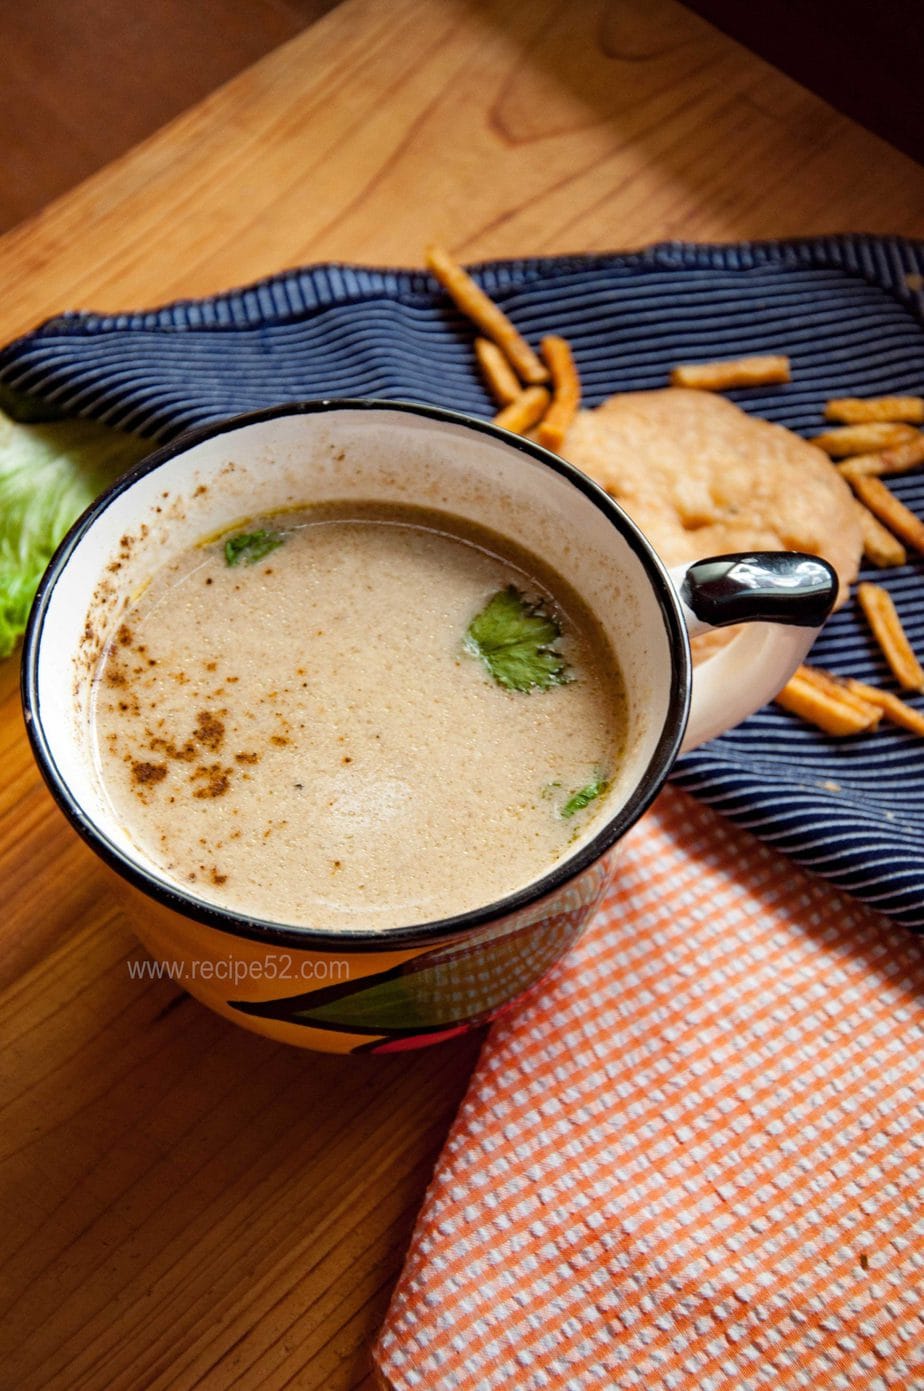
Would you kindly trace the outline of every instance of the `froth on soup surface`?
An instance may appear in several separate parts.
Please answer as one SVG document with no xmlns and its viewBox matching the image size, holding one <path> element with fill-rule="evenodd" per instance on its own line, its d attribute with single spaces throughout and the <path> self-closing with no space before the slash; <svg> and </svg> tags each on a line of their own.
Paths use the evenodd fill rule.
<svg viewBox="0 0 924 1391">
<path fill-rule="evenodd" d="M 205 900 L 257 918 L 318 928 L 390 928 L 429 921 L 489 904 L 543 876 L 601 816 L 624 741 L 624 693 L 618 667 L 600 628 L 568 585 L 516 545 L 466 522 L 422 509 L 343 503 L 262 517 L 239 530 L 268 533 L 277 544 L 259 558 L 231 536 L 230 564 L 224 538 L 188 549 L 155 575 L 104 651 L 94 685 L 93 724 L 98 772 L 113 809 L 132 841 L 163 876 Z M 562 634 L 555 644 L 568 665 L 569 682 L 528 693 L 504 688 L 464 642 L 471 620 L 510 585 L 553 616 Z"/>
</svg>

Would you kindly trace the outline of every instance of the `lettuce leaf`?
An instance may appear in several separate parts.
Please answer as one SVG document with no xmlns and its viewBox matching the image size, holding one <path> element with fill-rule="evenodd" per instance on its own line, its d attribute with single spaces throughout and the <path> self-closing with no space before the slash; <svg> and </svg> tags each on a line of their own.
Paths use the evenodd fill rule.
<svg viewBox="0 0 924 1391">
<path fill-rule="evenodd" d="M 19 425 L 0 413 L 0 659 L 9 655 L 23 631 L 34 593 L 50 557 L 73 521 L 81 514 L 101 490 L 152 449 L 150 443 L 92 422 L 79 420 L 37 425 Z"/>
</svg>

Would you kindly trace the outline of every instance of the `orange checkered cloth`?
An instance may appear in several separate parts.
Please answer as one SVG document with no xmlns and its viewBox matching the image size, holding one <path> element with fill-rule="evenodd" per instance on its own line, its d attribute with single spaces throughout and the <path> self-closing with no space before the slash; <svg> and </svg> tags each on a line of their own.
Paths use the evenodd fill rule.
<svg viewBox="0 0 924 1391">
<path fill-rule="evenodd" d="M 380 1379 L 397 1391 L 598 1391 L 749 1391 L 761 1388 L 924 1388 L 924 1335 L 919 1281 L 924 1269 L 924 1046 L 924 943 L 819 881 L 673 788 L 626 838 L 618 881 L 590 931 L 544 986 L 494 1024 L 436 1171 L 374 1356 Z"/>
</svg>

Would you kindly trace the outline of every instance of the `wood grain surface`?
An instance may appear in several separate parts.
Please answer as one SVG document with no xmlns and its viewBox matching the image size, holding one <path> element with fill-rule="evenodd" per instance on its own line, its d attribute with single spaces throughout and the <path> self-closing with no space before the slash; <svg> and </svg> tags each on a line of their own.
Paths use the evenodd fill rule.
<svg viewBox="0 0 924 1391">
<path fill-rule="evenodd" d="M 127 308 L 215 290 L 298 262 L 325 258 L 414 265 L 426 240 L 441 237 L 465 258 L 632 246 L 667 237 L 719 240 L 840 230 L 924 233 L 924 172 L 670 1 L 352 0 L 0 242 L 0 338 L 7 339 L 62 307 Z M 126 963 L 143 959 L 94 859 L 68 831 L 34 772 L 19 716 L 15 658 L 0 667 L 0 842 L 2 1003 L 0 1385 L 3 1391 L 184 1391 L 188 1388 L 344 1388 L 370 1385 L 366 1348 L 382 1317 L 424 1187 L 478 1049 L 477 1037 L 401 1058 L 336 1059 L 279 1048 L 212 1016 L 168 982 L 132 980 Z"/>
<path fill-rule="evenodd" d="M 85 178 L 331 9 L 337 0 L 167 0 L 27 0 L 0 0 L 0 33 L 3 55 L 3 81 L 0 85 L 0 148 L 3 152 L 3 177 L 0 181 L 0 230 L 6 230 Z"/>
</svg>

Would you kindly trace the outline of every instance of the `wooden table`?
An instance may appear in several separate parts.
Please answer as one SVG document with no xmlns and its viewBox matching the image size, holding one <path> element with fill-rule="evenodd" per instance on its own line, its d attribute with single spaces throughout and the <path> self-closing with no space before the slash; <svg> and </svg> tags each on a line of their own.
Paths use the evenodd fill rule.
<svg viewBox="0 0 924 1391">
<path fill-rule="evenodd" d="M 426 240 L 441 237 L 464 258 L 628 247 L 667 237 L 720 240 L 847 230 L 924 234 L 924 171 L 728 41 L 671 0 L 532 0 L 351 0 L 0 243 L 0 336 L 5 340 L 62 307 L 129 308 L 216 290 L 301 261 L 329 258 L 414 265 Z M 425 1185 L 477 1052 L 477 1037 L 398 1059 L 338 1059 L 279 1048 L 215 1018 L 169 983 L 131 980 L 125 963 L 142 957 L 91 856 L 67 829 L 35 773 L 21 730 L 14 659 L 0 666 L 0 831 L 3 1097 L 0 1214 L 4 1284 L 0 1387 L 14 1389 L 342 1388 L 371 1385 L 366 1348 L 383 1315 Z"/>
</svg>

